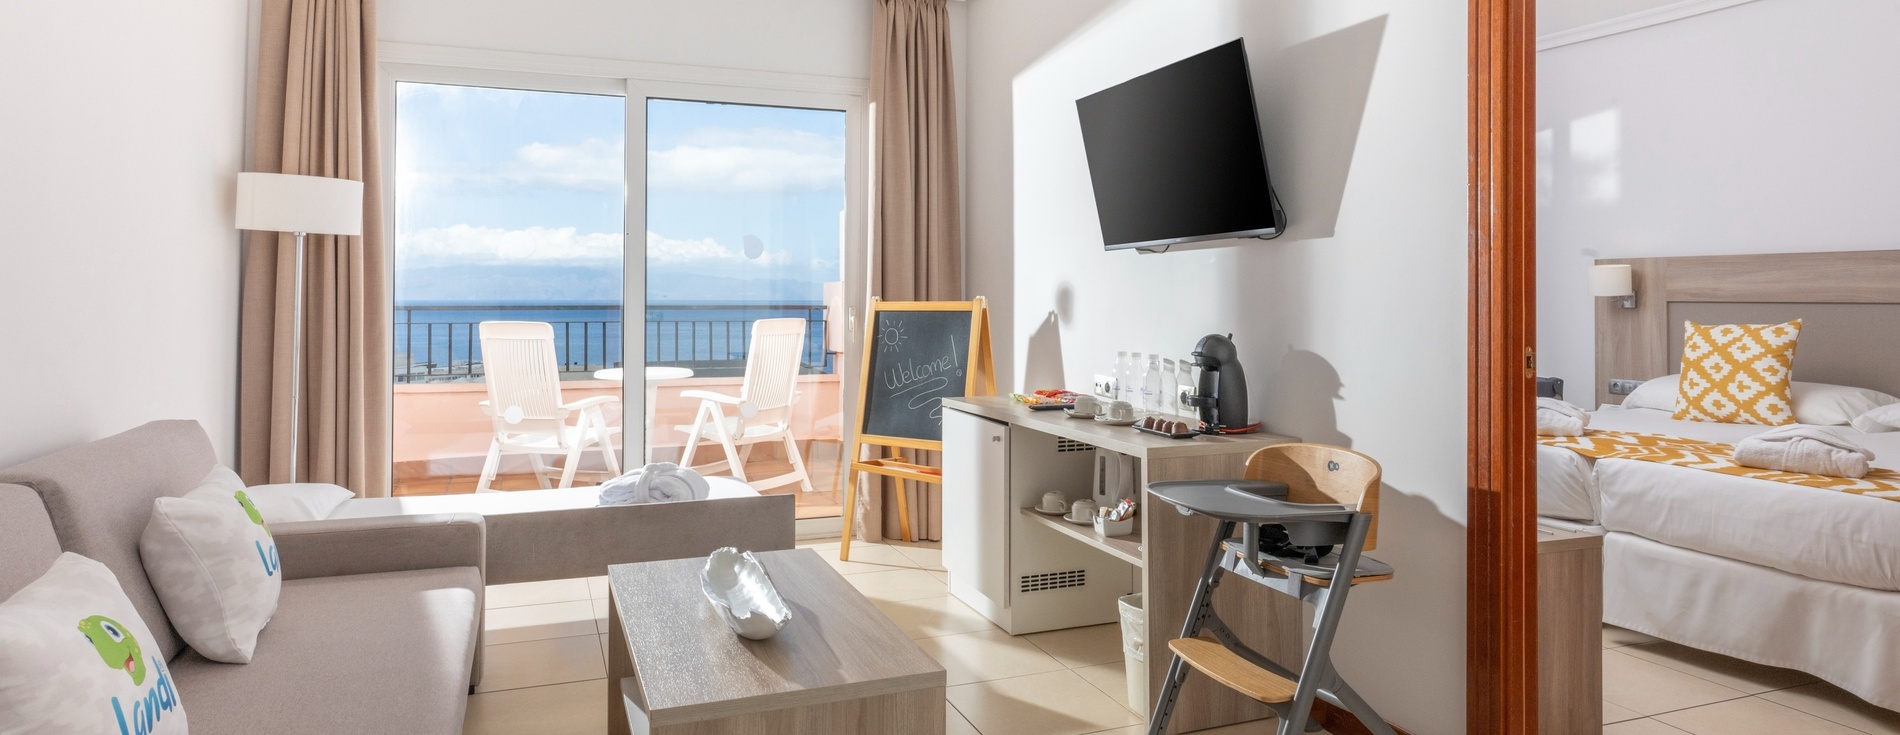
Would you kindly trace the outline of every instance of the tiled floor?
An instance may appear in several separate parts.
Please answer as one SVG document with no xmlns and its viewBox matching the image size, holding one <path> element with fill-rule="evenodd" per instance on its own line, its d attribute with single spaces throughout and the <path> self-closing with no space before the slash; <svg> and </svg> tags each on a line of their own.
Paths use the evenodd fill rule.
<svg viewBox="0 0 1900 735">
<path fill-rule="evenodd" d="M 852 562 L 838 562 L 836 541 L 811 545 L 948 671 L 946 732 L 952 735 L 1133 735 L 1144 732 L 1143 715 L 1126 706 L 1126 684 L 1118 629 L 1109 625 L 1011 637 L 949 595 L 938 549 L 929 546 L 854 544 Z M 1663 642 L 1631 631 L 1604 628 L 1604 735 L 1741 735 L 1803 733 L 1822 735 L 1900 735 L 1900 714 L 1879 709 L 1806 674 L 1748 663 Z M 486 671 L 479 692 L 470 698 L 465 733 L 486 735 L 503 733 L 596 734 L 605 732 L 605 577 L 490 587 Z M 1259 735 L 1272 732 L 1271 720 L 1209 731 L 1221 735 Z"/>
<path fill-rule="evenodd" d="M 810 545 L 948 670 L 946 734 L 952 735 L 1135 735 L 1145 732 L 1143 715 L 1128 707 L 1119 630 L 1112 625 L 1011 637 L 949 595 L 939 551 L 928 544 L 906 546 L 853 544 L 853 562 L 838 562 L 836 541 Z M 605 691 L 606 578 L 489 587 L 487 666 L 479 692 L 470 698 L 465 734 L 515 733 L 598 735 L 606 730 Z M 1273 732 L 1271 720 L 1205 731 L 1211 735 L 1262 735 Z"/>
<path fill-rule="evenodd" d="M 1658 640 L 1642 634 L 1606 625 L 1604 631 L 1604 735 L 1755 735 L 1806 733 L 1817 735 L 1900 735 L 1900 714 L 1878 708 L 1802 672 L 1763 666 Z"/>
</svg>

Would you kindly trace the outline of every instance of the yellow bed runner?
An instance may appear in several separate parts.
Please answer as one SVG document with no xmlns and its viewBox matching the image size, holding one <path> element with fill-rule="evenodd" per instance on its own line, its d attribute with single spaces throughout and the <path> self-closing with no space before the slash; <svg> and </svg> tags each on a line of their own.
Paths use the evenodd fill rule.
<svg viewBox="0 0 1900 735">
<path fill-rule="evenodd" d="M 1882 468 L 1871 468 L 1868 475 L 1861 479 L 1778 471 L 1737 465 L 1733 460 L 1734 449 L 1732 445 L 1662 435 L 1591 430 L 1587 430 L 1583 436 L 1575 437 L 1538 436 L 1538 441 L 1544 445 L 1571 450 L 1583 455 L 1599 459 L 1630 459 L 1704 470 L 1724 474 L 1798 485 L 1900 501 L 1900 471 Z"/>
</svg>

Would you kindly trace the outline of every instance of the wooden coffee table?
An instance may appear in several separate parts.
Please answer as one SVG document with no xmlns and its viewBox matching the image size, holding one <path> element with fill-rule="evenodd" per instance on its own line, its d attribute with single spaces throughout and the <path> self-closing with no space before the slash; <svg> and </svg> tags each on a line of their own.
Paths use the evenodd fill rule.
<svg viewBox="0 0 1900 735">
<path fill-rule="evenodd" d="M 699 574 L 706 560 L 698 558 L 610 566 L 609 732 L 645 735 L 812 735 L 894 733 L 940 735 L 944 732 L 946 672 L 813 551 L 798 549 L 756 554 L 793 612 L 793 620 L 773 639 L 751 642 L 731 632 L 702 593 Z"/>
</svg>

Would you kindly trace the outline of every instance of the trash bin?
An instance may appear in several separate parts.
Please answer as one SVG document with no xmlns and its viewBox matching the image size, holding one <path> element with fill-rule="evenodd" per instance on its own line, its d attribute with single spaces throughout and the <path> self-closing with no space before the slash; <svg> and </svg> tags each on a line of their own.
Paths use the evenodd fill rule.
<svg viewBox="0 0 1900 735">
<path fill-rule="evenodd" d="M 1143 609 L 1143 595 L 1138 593 L 1119 597 L 1118 604 L 1124 655 L 1127 695 L 1130 707 L 1146 716 L 1152 708 L 1149 698 L 1149 679 L 1145 648 L 1145 619 Z"/>
</svg>

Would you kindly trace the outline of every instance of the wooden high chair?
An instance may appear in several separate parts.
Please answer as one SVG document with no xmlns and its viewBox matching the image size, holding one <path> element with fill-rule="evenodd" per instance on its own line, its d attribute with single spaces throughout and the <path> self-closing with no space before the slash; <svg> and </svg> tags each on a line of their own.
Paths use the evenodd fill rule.
<svg viewBox="0 0 1900 735">
<path fill-rule="evenodd" d="M 1189 668 L 1270 707 L 1280 716 L 1279 735 L 1292 735 L 1320 727 L 1310 719 L 1315 698 L 1352 712 L 1374 735 L 1396 735 L 1392 729 L 1336 672 L 1329 652 L 1351 587 L 1392 578 L 1393 568 L 1361 554 L 1375 546 L 1381 468 L 1371 457 L 1343 448 L 1313 444 L 1289 444 L 1266 447 L 1250 456 L 1243 480 L 1162 482 L 1149 485 L 1149 494 L 1173 505 L 1183 514 L 1204 514 L 1220 521 L 1181 636 L 1168 644 L 1173 655 L 1163 689 L 1150 720 L 1149 735 L 1164 733 Z M 1315 605 L 1312 640 L 1297 673 L 1243 644 L 1213 610 L 1212 595 L 1227 573 Z M 1273 556 L 1261 551 L 1262 528 L 1284 527 L 1290 544 L 1305 548 L 1306 557 Z M 1317 549 L 1336 546 L 1322 556 Z M 1343 576 L 1350 584 L 1334 584 Z"/>
</svg>

